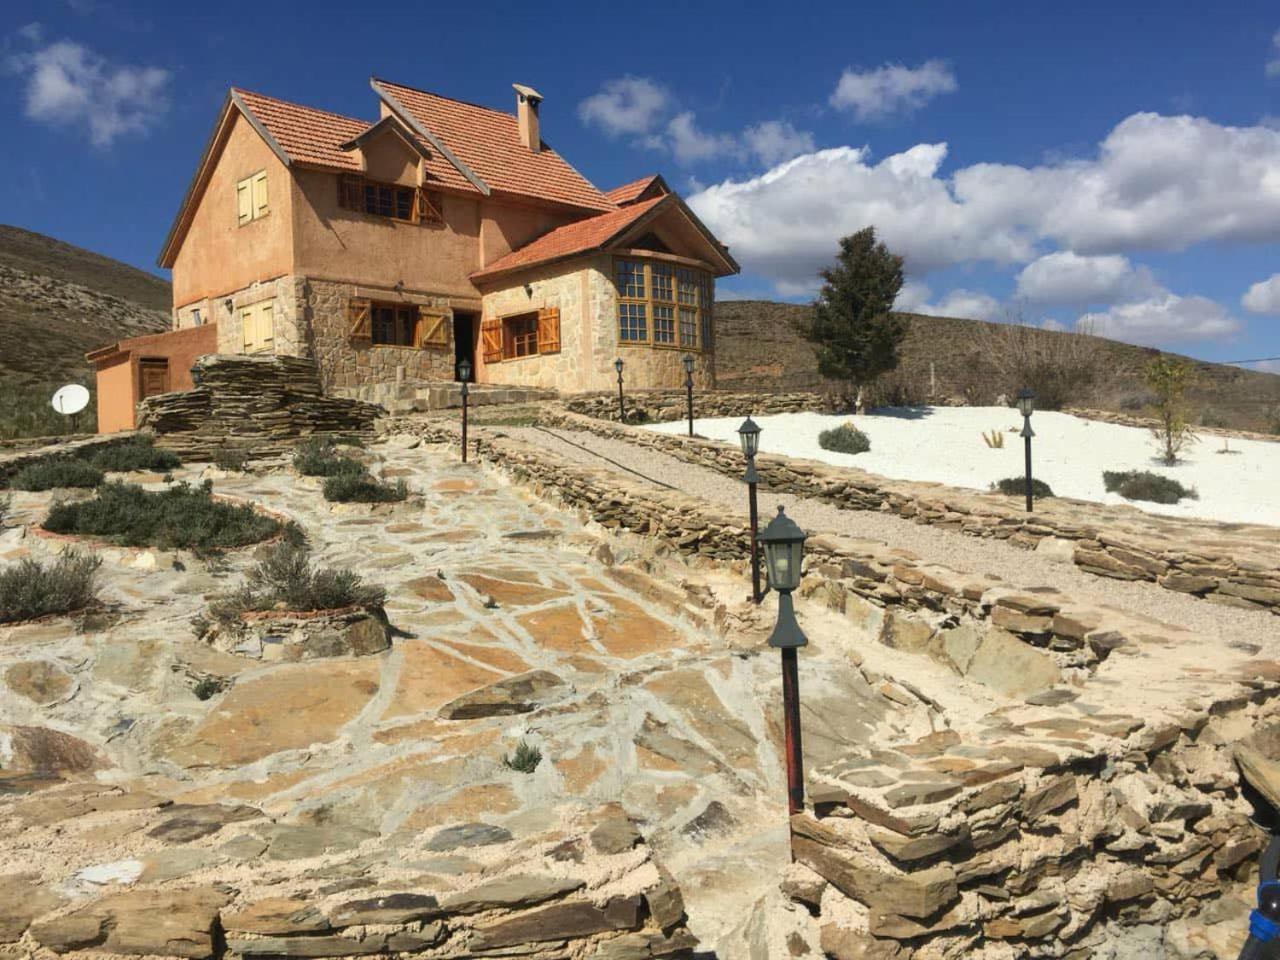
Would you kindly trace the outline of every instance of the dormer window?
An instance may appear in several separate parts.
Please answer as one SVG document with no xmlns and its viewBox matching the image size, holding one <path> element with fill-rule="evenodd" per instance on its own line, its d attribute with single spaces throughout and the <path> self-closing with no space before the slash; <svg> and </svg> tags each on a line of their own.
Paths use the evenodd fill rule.
<svg viewBox="0 0 1280 960">
<path fill-rule="evenodd" d="M 354 174 L 348 174 L 338 177 L 338 203 L 341 208 L 402 221 L 425 224 L 438 224 L 443 222 L 440 197 L 423 189 L 376 181 Z"/>
</svg>

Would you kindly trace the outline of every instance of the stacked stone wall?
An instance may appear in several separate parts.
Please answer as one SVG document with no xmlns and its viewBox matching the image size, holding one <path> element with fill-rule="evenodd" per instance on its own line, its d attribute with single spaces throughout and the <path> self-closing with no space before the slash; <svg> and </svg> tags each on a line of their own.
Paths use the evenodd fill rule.
<svg viewBox="0 0 1280 960">
<path fill-rule="evenodd" d="M 762 415 L 810 411 L 832 412 L 840 407 L 840 400 L 834 395 L 804 392 L 770 394 L 699 390 L 695 383 L 694 418 Z M 687 415 L 687 393 L 683 390 L 651 390 L 626 392 L 624 383 L 624 400 L 627 422 L 667 422 L 684 419 Z M 620 415 L 616 389 L 612 392 L 602 392 L 573 398 L 565 405 L 570 412 L 595 419 L 617 422 Z"/>
</svg>

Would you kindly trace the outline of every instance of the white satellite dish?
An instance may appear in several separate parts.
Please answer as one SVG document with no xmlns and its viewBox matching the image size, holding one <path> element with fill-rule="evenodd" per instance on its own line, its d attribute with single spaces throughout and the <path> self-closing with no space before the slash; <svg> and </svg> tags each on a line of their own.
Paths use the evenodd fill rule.
<svg viewBox="0 0 1280 960">
<path fill-rule="evenodd" d="M 61 387 L 55 392 L 51 400 L 51 406 L 58 412 L 65 415 L 73 415 L 79 413 L 89 404 L 90 394 L 87 388 L 79 384 L 72 383 Z"/>
</svg>

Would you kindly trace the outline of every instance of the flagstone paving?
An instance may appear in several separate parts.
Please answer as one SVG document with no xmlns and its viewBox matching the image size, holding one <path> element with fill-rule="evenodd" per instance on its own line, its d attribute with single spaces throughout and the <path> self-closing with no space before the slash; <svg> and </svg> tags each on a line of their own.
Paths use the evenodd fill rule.
<svg viewBox="0 0 1280 960">
<path fill-rule="evenodd" d="M 39 930 L 52 942 L 74 943 L 99 896 L 225 883 L 223 912 L 269 897 L 322 897 L 387 876 L 425 875 L 441 892 L 519 864 L 534 842 L 540 857 L 618 803 L 659 859 L 678 873 L 694 932 L 732 957 L 752 903 L 773 887 L 787 859 L 777 660 L 762 653 L 766 619 L 726 571 L 655 558 L 639 540 L 615 538 L 510 486 L 494 470 L 457 463 L 446 450 L 393 442 L 374 447 L 375 469 L 406 479 L 415 496 L 394 506 L 327 505 L 312 479 L 297 477 L 285 463 L 249 477 L 208 472 L 220 494 L 247 499 L 299 521 L 323 564 L 354 568 L 388 589 L 392 647 L 379 655 L 282 663 L 219 652 L 198 641 L 191 624 L 210 596 L 233 588 L 253 562 L 252 548 L 216 558 L 101 546 L 104 610 L 0 628 L 0 881 L 64 920 Z M 839 643 L 818 643 L 806 653 L 806 765 L 828 764 L 874 733 L 929 729 L 923 704 L 900 705 L 869 685 Z M 56 494 L 16 494 L 16 526 L 0 531 L 0 562 L 50 555 L 64 545 L 29 533 Z M 529 775 L 503 763 L 523 739 L 539 748 L 545 760 Z M 200 680 L 219 689 L 206 701 L 195 695 Z M 199 465 L 176 470 L 177 480 L 202 475 Z M 0 910 L 0 933 L 21 925 Z"/>
</svg>

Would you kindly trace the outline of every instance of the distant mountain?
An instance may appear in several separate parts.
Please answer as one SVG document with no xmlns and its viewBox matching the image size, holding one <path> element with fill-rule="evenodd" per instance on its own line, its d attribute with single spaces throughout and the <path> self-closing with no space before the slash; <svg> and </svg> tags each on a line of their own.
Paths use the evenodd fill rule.
<svg viewBox="0 0 1280 960">
<path fill-rule="evenodd" d="M 0 224 L 0 388 L 47 388 L 60 382 L 78 380 L 92 387 L 90 367 L 83 354 L 123 338 L 168 329 L 171 303 L 170 285 L 160 278 L 111 259 L 34 232 Z"/>
<path fill-rule="evenodd" d="M 746 300 L 716 302 L 715 311 L 717 383 L 723 389 L 759 390 L 811 389 L 823 386 L 811 345 L 797 335 L 793 323 L 810 309 L 808 305 Z M 1000 393 L 1011 394 L 1018 385 L 1005 382 L 995 359 L 1004 325 L 971 320 L 907 314 L 910 324 L 899 370 L 887 380 L 914 396 L 967 397 L 972 403 L 993 403 Z M 1195 365 L 1195 379 L 1187 397 L 1195 418 L 1204 425 L 1263 431 L 1268 427 L 1270 412 L 1280 408 L 1280 376 L 1187 358 Z M 1098 375 L 1069 405 L 1142 415 L 1150 397 L 1140 375 L 1144 365 L 1161 351 L 1091 336 L 1086 346 Z M 1077 349 L 1080 338 L 1034 327 L 1027 332 L 1051 359 Z"/>
</svg>

